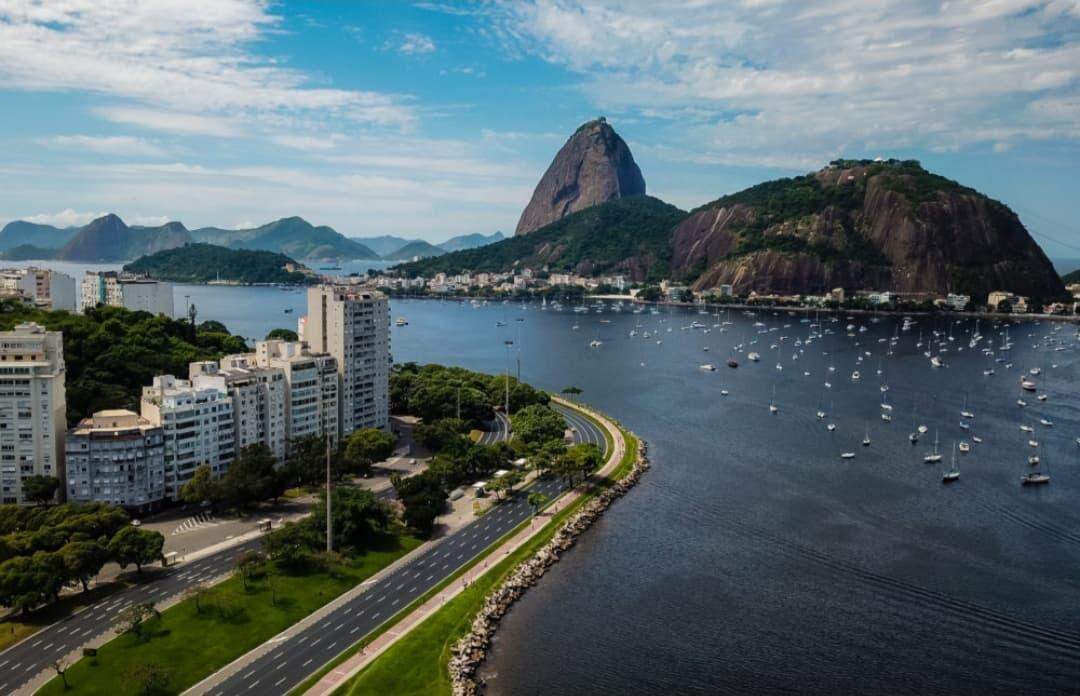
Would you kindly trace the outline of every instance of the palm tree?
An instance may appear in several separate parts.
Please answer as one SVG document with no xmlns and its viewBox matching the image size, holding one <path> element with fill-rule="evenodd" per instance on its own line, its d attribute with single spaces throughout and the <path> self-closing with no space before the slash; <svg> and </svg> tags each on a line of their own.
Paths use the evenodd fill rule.
<svg viewBox="0 0 1080 696">
<path fill-rule="evenodd" d="M 582 394 L 583 390 L 575 386 L 570 386 L 563 389 L 562 394 L 566 395 L 572 399 L 573 397 Z"/>
<path fill-rule="evenodd" d="M 541 507 L 549 501 L 549 496 L 537 491 L 529 494 L 527 498 L 527 502 L 533 511 L 533 516 L 537 515 Z"/>
</svg>

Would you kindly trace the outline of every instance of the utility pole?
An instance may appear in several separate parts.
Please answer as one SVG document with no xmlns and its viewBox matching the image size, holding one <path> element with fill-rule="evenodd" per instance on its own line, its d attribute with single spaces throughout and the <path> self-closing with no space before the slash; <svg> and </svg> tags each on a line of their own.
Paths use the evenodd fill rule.
<svg viewBox="0 0 1080 696">
<path fill-rule="evenodd" d="M 505 371 L 505 401 L 504 412 L 507 417 L 509 417 L 509 394 L 510 396 L 509 383 L 510 357 L 510 349 L 515 343 L 511 340 L 505 340 L 504 343 L 507 348 L 507 359 Z"/>
<path fill-rule="evenodd" d="M 326 545 L 326 549 L 329 554 L 333 549 L 332 530 L 332 507 L 331 484 L 331 443 L 330 438 L 327 434 L 326 439 L 326 524 L 327 530 Z"/>
<path fill-rule="evenodd" d="M 460 401 L 462 384 L 459 382 L 457 386 L 456 412 L 456 419 L 459 420 L 461 419 L 461 415 L 460 411 L 461 405 L 461 399 Z"/>
</svg>

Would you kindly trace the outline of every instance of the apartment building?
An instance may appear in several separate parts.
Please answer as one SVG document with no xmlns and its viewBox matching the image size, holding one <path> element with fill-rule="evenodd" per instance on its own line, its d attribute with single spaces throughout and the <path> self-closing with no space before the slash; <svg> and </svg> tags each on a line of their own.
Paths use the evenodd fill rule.
<svg viewBox="0 0 1080 696">
<path fill-rule="evenodd" d="M 51 476 L 65 481 L 63 444 L 66 425 L 65 371 L 62 334 L 33 323 L 16 325 L 13 331 L 0 332 L 0 503 L 26 503 L 21 481 L 34 475 Z"/>
<path fill-rule="evenodd" d="M 172 284 L 115 271 L 99 272 L 87 271 L 81 283 L 80 306 L 82 312 L 100 305 L 123 307 L 133 311 L 144 311 L 154 314 L 164 314 L 172 318 L 174 309 Z"/>
<path fill-rule="evenodd" d="M 332 443 L 340 439 L 339 420 L 339 386 L 338 363 L 332 355 L 311 353 L 303 343 L 271 340 L 256 343 L 255 364 L 261 368 L 280 370 L 284 376 L 287 395 L 285 408 L 286 438 L 288 442 L 312 435 L 328 435 Z"/>
<path fill-rule="evenodd" d="M 367 288 L 338 285 L 324 285 L 309 288 L 307 313 L 303 326 L 303 338 L 312 352 L 328 354 L 336 359 L 341 387 L 339 395 L 340 430 L 342 438 L 359 428 L 388 428 L 389 412 L 389 374 L 391 363 L 389 335 L 389 302 L 385 295 Z"/>
<path fill-rule="evenodd" d="M 255 354 L 239 354 L 225 357 L 218 362 L 208 361 L 190 363 L 189 368 L 189 379 L 203 385 L 212 385 L 232 395 L 235 443 L 237 452 L 250 445 L 260 443 L 266 445 L 280 461 L 286 455 L 288 385 L 282 368 L 256 365 Z"/>
<path fill-rule="evenodd" d="M 51 270 L 29 267 L 0 269 L 0 293 L 7 296 L 19 296 L 44 309 L 75 311 L 77 304 L 75 279 L 69 275 Z"/>
<path fill-rule="evenodd" d="M 198 375 L 194 380 L 182 380 L 170 375 L 154 377 L 153 385 L 142 389 L 141 415 L 154 425 L 162 427 L 165 449 L 165 495 L 172 500 L 179 500 L 182 486 L 190 480 L 198 466 L 207 465 L 215 478 L 225 473 L 236 456 L 236 444 L 232 395 L 216 381 Z"/>
<path fill-rule="evenodd" d="M 129 410 L 118 409 L 100 411 L 83 420 L 66 435 L 65 459 L 67 500 L 78 502 L 101 502 L 144 511 L 154 508 L 165 499 L 165 452 L 163 428 Z"/>
</svg>

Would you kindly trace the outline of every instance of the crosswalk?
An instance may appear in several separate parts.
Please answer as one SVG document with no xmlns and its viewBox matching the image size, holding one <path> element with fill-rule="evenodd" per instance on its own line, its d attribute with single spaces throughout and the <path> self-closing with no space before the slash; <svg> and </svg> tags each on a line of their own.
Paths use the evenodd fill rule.
<svg viewBox="0 0 1080 696">
<path fill-rule="evenodd" d="M 204 512 L 188 518 L 172 530 L 171 535 L 175 536 L 201 528 L 215 526 L 222 523 L 215 519 L 213 513 L 209 512 Z"/>
</svg>

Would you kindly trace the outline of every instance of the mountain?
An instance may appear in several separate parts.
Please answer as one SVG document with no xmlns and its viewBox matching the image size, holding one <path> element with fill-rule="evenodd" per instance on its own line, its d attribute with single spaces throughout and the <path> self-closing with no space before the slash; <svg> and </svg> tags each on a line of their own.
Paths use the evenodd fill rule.
<svg viewBox="0 0 1080 696">
<path fill-rule="evenodd" d="M 621 273 L 637 281 L 662 279 L 668 276 L 671 257 L 670 231 L 686 216 L 685 212 L 658 199 L 643 196 L 615 200 L 579 211 L 526 235 L 513 237 L 482 247 L 450 253 L 439 257 L 401 265 L 399 269 L 410 276 L 421 275 L 428 277 L 438 272 L 504 272 L 519 266 L 537 269 L 547 266 L 552 272 L 601 273 Z"/>
<path fill-rule="evenodd" d="M 603 117 L 581 125 L 559 151 L 538 184 L 516 227 L 515 236 L 529 234 L 570 214 L 598 204 L 621 198 L 646 195 L 645 181 L 626 144 Z"/>
<path fill-rule="evenodd" d="M 51 225 L 34 223 L 21 220 L 17 220 L 7 223 L 0 232 L 0 251 L 6 251 L 20 245 L 28 245 L 55 250 L 67 243 L 78 231 L 79 227 L 58 228 Z"/>
<path fill-rule="evenodd" d="M 192 241 L 191 236 L 187 229 L 179 222 L 170 222 L 160 227 L 128 226 L 116 215 L 109 214 L 93 221 L 79 230 L 55 255 L 55 259 L 69 261 L 115 262 L 135 258 L 161 250 L 177 247 Z"/>
<path fill-rule="evenodd" d="M 1076 270 L 1062 276 L 1063 283 L 1068 284 L 1080 283 L 1080 270 Z"/>
<path fill-rule="evenodd" d="M 418 257 L 425 258 L 443 255 L 448 252 L 439 247 L 422 240 L 417 240 L 408 243 L 404 246 L 390 254 L 384 256 L 383 258 L 387 260 L 410 260 Z"/>
<path fill-rule="evenodd" d="M 392 235 L 382 235 L 382 236 L 358 238 L 352 236 L 351 240 L 363 244 L 380 257 L 384 257 L 395 252 L 410 243 L 417 240 L 408 239 Z"/>
<path fill-rule="evenodd" d="M 822 170 L 799 177 L 767 182 L 719 199 L 695 210 L 674 229 L 671 239 L 673 276 L 690 282 L 698 290 L 731 283 L 737 295 L 755 292 L 820 293 L 835 287 L 933 293 L 961 292 L 982 299 L 992 290 L 1006 290 L 1041 299 L 1062 295 L 1063 287 L 1050 262 L 1009 207 L 946 178 L 927 172 L 917 161 L 837 160 Z"/>
<path fill-rule="evenodd" d="M 345 237 L 328 226 L 313 226 L 301 217 L 288 217 L 251 229 L 230 230 L 210 227 L 194 230 L 190 233 L 194 241 L 228 247 L 272 251 L 285 254 L 295 259 L 325 258 L 350 259 L 375 259 L 379 256 L 365 245 Z"/>
<path fill-rule="evenodd" d="M 34 260 L 45 260 L 54 258 L 58 249 L 41 247 L 31 244 L 21 244 L 0 253 L 0 259 L 17 261 Z"/>
<path fill-rule="evenodd" d="M 313 277 L 300 272 L 285 270 L 286 264 L 300 265 L 288 257 L 274 252 L 227 248 L 203 243 L 191 243 L 177 248 L 160 251 L 144 256 L 124 266 L 124 270 L 147 275 L 156 279 L 177 282 L 201 283 L 220 280 L 244 283 L 267 283 L 300 284 L 308 283 Z"/>
<path fill-rule="evenodd" d="M 485 235 L 478 233 L 457 236 L 449 239 L 437 245 L 438 247 L 447 252 L 451 252 L 480 247 L 500 241 L 506 237 L 500 232 L 496 232 L 490 235 Z"/>
</svg>

